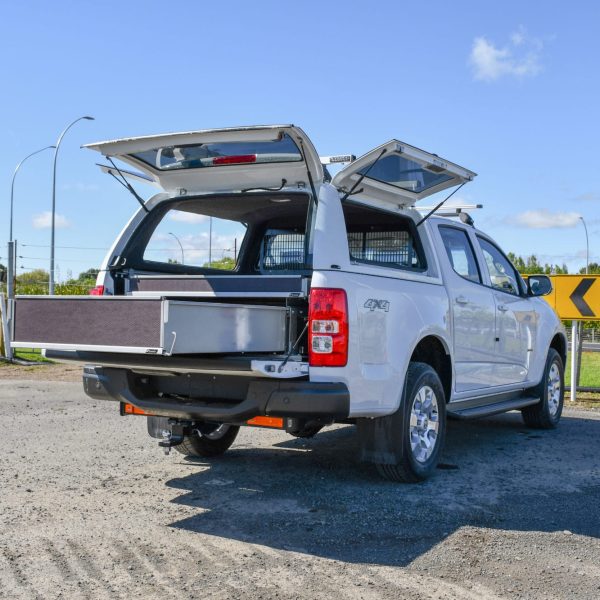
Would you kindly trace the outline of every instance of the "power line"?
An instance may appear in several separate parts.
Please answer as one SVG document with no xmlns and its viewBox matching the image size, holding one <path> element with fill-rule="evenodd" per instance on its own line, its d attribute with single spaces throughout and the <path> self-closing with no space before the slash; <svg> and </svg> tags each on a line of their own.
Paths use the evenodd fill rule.
<svg viewBox="0 0 600 600">
<path fill-rule="evenodd" d="M 90 250 L 99 250 L 106 251 L 109 247 L 92 247 L 70 246 L 56 246 L 56 248 L 67 249 Z M 49 245 L 39 245 L 31 244 L 19 243 L 19 245 L 24 247 L 41 248 L 49 248 Z"/>
<path fill-rule="evenodd" d="M 49 257 L 34 257 L 18 255 L 18 259 L 32 260 L 49 261 Z M 91 259 L 68 259 L 62 258 L 57 260 L 59 260 L 59 262 L 87 262 Z"/>
</svg>

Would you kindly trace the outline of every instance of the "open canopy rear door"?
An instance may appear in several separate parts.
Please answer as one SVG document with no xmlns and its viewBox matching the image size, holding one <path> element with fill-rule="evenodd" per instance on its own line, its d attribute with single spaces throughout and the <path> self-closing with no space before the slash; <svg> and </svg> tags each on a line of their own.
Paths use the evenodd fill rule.
<svg viewBox="0 0 600 600">
<path fill-rule="evenodd" d="M 309 139 L 301 129 L 292 125 L 279 125 L 207 130 L 123 139 L 89 144 L 84 147 L 99 151 L 104 155 L 119 159 L 134 166 L 168 193 L 174 195 L 240 190 L 290 187 L 310 189 L 309 172 L 315 185 L 322 182 L 323 170 L 317 153 Z"/>
<path fill-rule="evenodd" d="M 354 191 L 357 198 L 361 198 L 392 203 L 397 206 L 412 206 L 418 201 L 437 192 L 471 180 L 475 177 L 475 173 L 443 159 L 397 140 L 393 140 L 372 150 L 351 163 L 335 175 L 331 183 L 344 192 L 350 191 L 362 175 L 364 177 Z"/>
</svg>

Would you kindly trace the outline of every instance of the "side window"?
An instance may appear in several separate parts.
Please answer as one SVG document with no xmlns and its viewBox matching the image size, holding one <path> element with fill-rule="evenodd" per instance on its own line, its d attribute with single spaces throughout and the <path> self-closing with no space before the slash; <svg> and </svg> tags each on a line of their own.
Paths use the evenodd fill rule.
<svg viewBox="0 0 600 600">
<path fill-rule="evenodd" d="M 485 239 L 478 237 L 485 261 L 490 276 L 492 287 L 499 290 L 515 295 L 519 295 L 519 291 L 518 276 L 515 270 L 508 260 L 498 248 Z"/>
<path fill-rule="evenodd" d="M 406 217 L 365 207 L 350 203 L 345 203 L 343 207 L 346 226 L 350 258 L 356 262 L 392 268 L 423 271 L 427 266 L 412 221 Z"/>
<path fill-rule="evenodd" d="M 459 228 L 444 226 L 440 226 L 439 229 L 449 261 L 456 273 L 462 277 L 477 283 L 481 283 L 481 278 L 477 263 L 471 243 L 466 232 Z"/>
</svg>

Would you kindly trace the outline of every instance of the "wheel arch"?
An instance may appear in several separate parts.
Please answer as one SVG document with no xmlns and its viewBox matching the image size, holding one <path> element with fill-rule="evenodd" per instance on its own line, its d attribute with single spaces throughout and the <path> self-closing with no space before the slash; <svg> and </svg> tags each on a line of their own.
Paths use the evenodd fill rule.
<svg viewBox="0 0 600 600">
<path fill-rule="evenodd" d="M 563 362 L 563 366 L 566 366 L 567 352 L 567 340 L 564 334 L 560 333 L 556 333 L 552 339 L 549 347 L 555 349 L 559 354 Z"/>
<path fill-rule="evenodd" d="M 452 390 L 453 376 L 452 360 L 450 351 L 445 340 L 436 335 L 430 334 L 420 339 L 413 350 L 411 355 L 410 362 L 421 362 L 430 365 L 436 372 L 440 378 L 446 398 L 447 403 L 450 399 Z"/>
</svg>

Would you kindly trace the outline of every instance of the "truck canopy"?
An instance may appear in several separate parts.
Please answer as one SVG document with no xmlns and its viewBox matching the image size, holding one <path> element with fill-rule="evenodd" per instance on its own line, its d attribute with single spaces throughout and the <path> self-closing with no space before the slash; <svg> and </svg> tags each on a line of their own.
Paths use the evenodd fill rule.
<svg viewBox="0 0 600 600">
<path fill-rule="evenodd" d="M 83 146 L 97 151 L 108 157 L 116 158 L 133 166 L 142 172 L 136 176 L 145 176 L 172 196 L 230 191 L 291 188 L 310 189 L 309 172 L 313 183 L 318 186 L 323 180 L 323 169 L 317 153 L 310 140 L 301 129 L 292 125 L 274 125 L 205 130 L 130 138 L 88 144 Z"/>
</svg>

